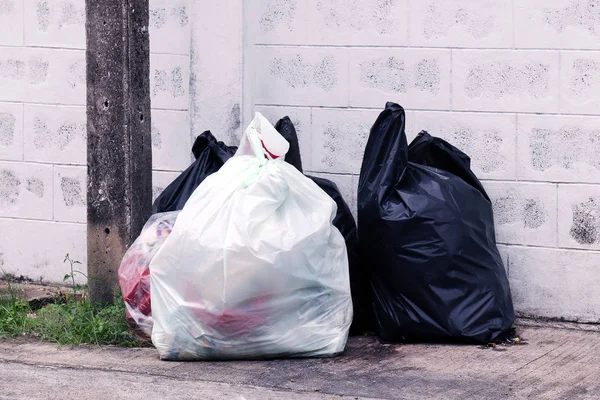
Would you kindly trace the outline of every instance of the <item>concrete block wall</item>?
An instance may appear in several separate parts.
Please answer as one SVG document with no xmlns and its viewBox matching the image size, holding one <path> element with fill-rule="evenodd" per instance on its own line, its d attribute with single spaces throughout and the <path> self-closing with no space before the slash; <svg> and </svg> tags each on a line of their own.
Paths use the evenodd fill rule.
<svg viewBox="0 0 600 400">
<path fill-rule="evenodd" d="M 407 109 L 407 133 L 410 141 L 422 129 L 448 140 L 471 155 L 474 172 L 482 179 L 493 201 L 498 242 L 507 267 L 517 310 L 522 315 L 558 318 L 576 321 L 600 322 L 600 165 L 600 4 L 595 0 L 387 0 L 261 0 L 244 6 L 244 124 L 250 121 L 253 111 L 260 111 L 273 122 L 287 114 L 299 125 L 301 150 L 306 171 L 336 180 L 350 205 L 356 210 L 356 190 L 361 160 L 369 129 L 387 100 L 396 101 Z"/>
<path fill-rule="evenodd" d="M 195 136 L 208 128 L 220 139 L 234 145 L 255 110 L 263 113 L 273 122 L 288 114 L 297 126 L 305 171 L 336 181 L 354 212 L 362 154 L 370 126 L 388 99 L 400 103 L 407 111 L 407 133 L 410 141 L 422 128 L 453 143 L 471 155 L 473 167 L 492 197 L 496 218 L 497 239 L 508 270 L 517 309 L 521 314 L 600 323 L 600 295 L 596 289 L 600 276 L 600 110 L 600 10 L 596 0 L 268 0 L 255 1 L 151 0 L 150 26 L 153 165 L 153 193 L 155 197 L 191 162 L 190 146 Z M 0 235 L 0 267 L 13 274 L 54 282 L 61 280 L 67 269 L 62 263 L 65 252 L 85 263 L 85 42 L 83 0 L 0 0 Z"/>
<path fill-rule="evenodd" d="M 61 282 L 69 267 L 63 263 L 66 252 L 74 259 L 86 264 L 86 153 L 85 0 L 0 0 L 0 266 L 5 272 L 37 281 Z M 150 0 L 152 128 L 154 187 L 155 194 L 190 163 L 192 138 L 190 134 L 189 97 L 191 0 Z"/>
</svg>

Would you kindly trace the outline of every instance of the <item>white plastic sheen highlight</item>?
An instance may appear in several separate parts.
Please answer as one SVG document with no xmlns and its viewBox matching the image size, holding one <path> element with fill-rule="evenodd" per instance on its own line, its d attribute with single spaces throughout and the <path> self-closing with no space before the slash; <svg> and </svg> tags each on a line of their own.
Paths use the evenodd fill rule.
<svg viewBox="0 0 600 400">
<path fill-rule="evenodd" d="M 336 212 L 336 203 L 311 180 L 283 160 L 290 144 L 258 113 L 245 132 L 238 151 L 218 172 L 205 179 L 192 195 L 179 215 L 172 231 L 150 265 L 153 325 L 152 339 L 162 359 L 205 359 L 266 358 L 292 356 L 329 356 L 344 351 L 352 316 L 347 253 L 344 239 L 332 222 Z"/>
</svg>

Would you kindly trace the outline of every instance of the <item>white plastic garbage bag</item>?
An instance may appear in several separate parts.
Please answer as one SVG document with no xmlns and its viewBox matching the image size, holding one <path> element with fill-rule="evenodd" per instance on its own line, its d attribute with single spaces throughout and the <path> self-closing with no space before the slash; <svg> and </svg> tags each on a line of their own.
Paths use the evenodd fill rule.
<svg viewBox="0 0 600 400">
<path fill-rule="evenodd" d="M 149 335 L 152 331 L 152 315 L 151 310 L 149 265 L 156 254 L 170 233 L 180 211 L 158 213 L 151 216 L 142 229 L 141 233 L 128 250 L 124 256 L 118 271 L 118 277 L 122 295 L 127 311 L 127 316 L 135 321 L 142 331 Z"/>
<path fill-rule="evenodd" d="M 257 114 L 244 134 L 238 151 L 218 172 L 206 178 L 189 199 L 179 216 L 172 232 L 150 265 L 153 319 L 152 340 L 162 359 L 206 359 L 261 358 L 292 356 L 329 356 L 343 351 L 352 319 L 352 314 L 347 255 L 344 239 L 332 223 L 336 210 L 336 203 L 313 182 L 282 159 L 273 159 L 286 154 L 289 145 L 261 114 Z"/>
</svg>

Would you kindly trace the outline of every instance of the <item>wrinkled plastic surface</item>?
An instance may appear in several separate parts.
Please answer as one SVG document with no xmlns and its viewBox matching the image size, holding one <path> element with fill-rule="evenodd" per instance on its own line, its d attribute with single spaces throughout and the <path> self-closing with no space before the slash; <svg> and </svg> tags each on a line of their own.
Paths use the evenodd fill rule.
<svg viewBox="0 0 600 400">
<path fill-rule="evenodd" d="M 481 183 L 470 168 L 470 157 L 443 139 L 434 137 L 425 131 L 421 131 L 408 147 L 408 161 L 436 168 L 449 172 L 461 178 L 476 189 L 489 201 L 489 197 L 486 192 Z"/>
<path fill-rule="evenodd" d="M 435 152 L 409 153 L 404 131 L 405 119 L 404 110 L 398 104 L 388 103 L 371 129 L 360 174 L 358 197 L 359 236 L 362 265 L 369 271 L 373 297 L 373 306 L 379 334 L 384 341 L 446 341 L 489 342 L 509 329 L 514 321 L 514 313 L 508 281 L 495 241 L 492 208 L 483 191 L 455 174 L 429 166 L 409 162 L 409 157 L 433 165 L 456 171 L 466 166 L 465 159 L 451 147 L 435 145 Z M 420 135 L 412 149 L 422 141 L 427 144 L 428 138 Z"/>
<path fill-rule="evenodd" d="M 356 223 L 349 207 L 343 198 L 336 184 L 328 179 L 306 175 L 330 196 L 337 203 L 337 212 L 333 222 L 340 232 L 344 236 L 348 253 L 351 289 L 354 309 L 354 317 L 350 333 L 360 333 L 373 330 L 374 325 L 370 303 L 369 290 L 364 286 L 369 280 L 359 265 L 358 246 L 358 239 Z M 285 157 L 285 161 L 296 167 L 301 173 L 303 171 L 297 133 L 291 119 L 286 116 L 278 121 L 275 126 L 276 130 L 290 143 L 290 149 Z"/>
<path fill-rule="evenodd" d="M 261 146 L 261 132 L 274 128 L 258 113 L 242 139 L 239 151 L 217 172 L 206 178 L 192 195 L 181 212 L 172 232 L 150 265 L 153 318 L 152 340 L 162 359 L 208 359 L 263 358 L 291 356 L 329 356 L 343 351 L 352 319 L 352 308 L 348 271 L 348 261 L 344 239 L 332 223 L 336 210 L 335 202 L 313 182 L 284 160 L 271 160 Z"/>
<path fill-rule="evenodd" d="M 340 231 L 345 239 L 349 257 L 350 273 L 354 310 L 354 320 L 352 326 L 352 332 L 358 333 L 372 330 L 374 326 L 369 298 L 370 294 L 369 290 L 365 288 L 366 277 L 363 271 L 359 266 L 358 249 L 358 240 L 356 223 L 349 207 L 343 198 L 336 184 L 328 179 L 306 175 L 312 180 L 332 198 L 337 203 L 337 212 L 333 223 Z M 167 187 L 154 203 L 153 212 L 159 212 L 181 210 L 193 192 L 207 176 L 219 170 L 223 163 L 227 161 L 236 151 L 237 147 L 229 146 L 217 141 L 211 133 L 207 131 L 198 137 L 195 142 L 192 151 L 197 160 L 172 183 Z M 275 128 L 289 143 L 289 150 L 285 156 L 285 161 L 296 167 L 299 171 L 303 172 L 302 163 L 297 134 L 293 124 L 289 117 L 285 116 L 275 123 Z"/>
<path fill-rule="evenodd" d="M 124 256 L 118 271 L 118 277 L 123 299 L 126 306 L 127 316 L 135 321 L 142 331 L 150 336 L 152 329 L 152 317 L 150 295 L 150 282 L 149 265 L 155 255 L 171 232 L 180 211 L 155 214 L 151 216 L 142 229 L 141 233 L 128 250 Z"/>
<path fill-rule="evenodd" d="M 154 202 L 152 209 L 153 214 L 157 213 L 181 210 L 193 192 L 207 176 L 219 170 L 224 163 L 237 151 L 237 147 L 227 146 L 222 142 L 218 142 L 210 131 L 206 131 L 198 136 L 193 144 L 192 151 L 196 160 L 179 176 L 168 186 L 163 191 Z"/>
</svg>

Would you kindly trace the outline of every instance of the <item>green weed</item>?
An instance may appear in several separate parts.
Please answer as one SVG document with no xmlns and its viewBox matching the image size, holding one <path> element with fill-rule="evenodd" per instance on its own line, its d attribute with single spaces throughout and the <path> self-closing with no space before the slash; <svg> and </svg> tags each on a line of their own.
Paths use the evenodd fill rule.
<svg viewBox="0 0 600 400">
<path fill-rule="evenodd" d="M 119 293 L 115 294 L 114 304 L 101 307 L 93 304 L 81 286 L 76 285 L 72 275 L 82 272 L 74 271 L 73 266 L 79 262 L 70 260 L 67 254 L 65 261 L 71 264 L 71 273 L 64 278 L 73 281 L 73 293 L 63 293 L 57 304 L 50 304 L 38 310 L 33 310 L 19 292 L 16 286 L 8 280 L 8 292 L 0 295 L 0 337 L 24 335 L 28 335 L 63 345 L 80 345 L 84 344 L 101 345 L 114 345 L 132 347 L 146 344 L 131 333 L 125 317 L 125 307 Z"/>
</svg>

